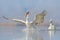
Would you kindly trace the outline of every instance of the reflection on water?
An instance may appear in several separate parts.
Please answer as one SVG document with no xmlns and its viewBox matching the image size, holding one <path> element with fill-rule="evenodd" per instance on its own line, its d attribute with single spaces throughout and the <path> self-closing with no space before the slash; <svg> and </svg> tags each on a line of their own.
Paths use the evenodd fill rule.
<svg viewBox="0 0 60 40">
<path fill-rule="evenodd" d="M 7 26 L 3 27 L 5 26 L 0 26 L 0 40 L 25 40 L 26 39 L 25 35 L 26 37 L 25 32 L 20 31 L 26 27 L 23 26 L 14 26 L 16 27 Z M 36 34 L 36 31 L 33 35 L 33 40 L 50 40 L 49 33 L 48 31 L 41 31 L 37 32 Z M 56 31 L 54 34 L 54 37 L 52 37 L 52 40 L 59 40 L 60 38 L 59 39 L 60 35 L 60 31 Z M 42 28 L 38 28 L 41 29 L 48 29 L 44 27 Z M 57 28 L 58 30 L 58 27 Z M 59 28 L 60 30 L 60 27 Z"/>
</svg>

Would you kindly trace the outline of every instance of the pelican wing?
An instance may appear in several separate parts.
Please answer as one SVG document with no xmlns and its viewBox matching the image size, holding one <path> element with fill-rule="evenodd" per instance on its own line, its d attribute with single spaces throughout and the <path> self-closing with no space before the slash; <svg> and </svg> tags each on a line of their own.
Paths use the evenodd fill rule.
<svg viewBox="0 0 60 40">
<path fill-rule="evenodd" d="M 12 21 L 23 23 L 25 23 L 25 21 L 17 19 L 10 19 L 4 16 L 2 16 L 4 19 Z"/>
<path fill-rule="evenodd" d="M 25 23 L 25 21 L 17 19 L 12 19 L 12 21 L 21 22 L 21 23 Z"/>
<path fill-rule="evenodd" d="M 36 15 L 33 22 L 32 23 L 37 25 L 38 24 L 45 22 L 44 21 L 44 17 L 46 14 L 45 13 L 46 11 L 45 10 L 41 13 Z"/>
</svg>

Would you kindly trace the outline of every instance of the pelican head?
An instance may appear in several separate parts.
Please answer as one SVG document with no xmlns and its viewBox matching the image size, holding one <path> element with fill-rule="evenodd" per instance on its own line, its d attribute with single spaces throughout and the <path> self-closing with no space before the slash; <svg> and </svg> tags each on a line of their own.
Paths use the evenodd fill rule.
<svg viewBox="0 0 60 40">
<path fill-rule="evenodd" d="M 27 13 L 26 11 L 25 18 L 28 17 L 29 13 L 29 10 Z"/>
<path fill-rule="evenodd" d="M 27 23 L 28 21 L 29 11 L 27 11 L 25 15 L 25 19 Z"/>
<path fill-rule="evenodd" d="M 50 19 L 50 25 L 53 25 L 53 21 L 54 20 Z"/>
</svg>

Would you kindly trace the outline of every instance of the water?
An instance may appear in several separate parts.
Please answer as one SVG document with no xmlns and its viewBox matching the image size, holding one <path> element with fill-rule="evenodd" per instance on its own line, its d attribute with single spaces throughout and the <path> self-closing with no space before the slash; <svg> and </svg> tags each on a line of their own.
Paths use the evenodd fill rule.
<svg viewBox="0 0 60 40">
<path fill-rule="evenodd" d="M 26 27 L 24 26 L 0 26 L 0 40 L 25 40 L 26 37 L 24 36 L 26 36 L 25 33 L 25 32 L 20 31 Z M 50 40 L 49 33 L 48 31 L 40 31 L 37 33 L 35 32 L 33 36 L 33 40 L 37 40 L 37 38 L 43 40 Z M 54 34 L 54 37 L 53 35 L 52 40 L 59 40 L 60 38 L 60 31 L 56 31 Z M 47 27 L 41 27 L 43 28 L 38 28 L 41 29 L 47 29 Z M 57 29 L 60 29 L 60 27 L 57 27 Z"/>
</svg>

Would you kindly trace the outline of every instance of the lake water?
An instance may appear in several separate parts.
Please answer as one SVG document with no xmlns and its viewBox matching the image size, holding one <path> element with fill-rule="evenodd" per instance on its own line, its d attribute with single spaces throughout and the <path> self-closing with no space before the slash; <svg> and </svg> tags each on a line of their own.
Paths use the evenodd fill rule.
<svg viewBox="0 0 60 40">
<path fill-rule="evenodd" d="M 25 32 L 20 31 L 26 27 L 24 26 L 0 26 L 0 40 L 25 40 L 26 38 Z M 40 40 L 36 38 L 39 38 L 41 39 L 42 37 L 42 40 L 50 40 L 49 32 L 47 31 L 39 31 L 38 33 L 34 33 L 33 36 L 33 40 Z M 56 31 L 55 30 L 54 35 L 51 40 L 60 40 L 60 31 Z M 41 29 L 47 29 L 47 27 L 41 27 L 43 28 L 38 28 Z M 58 29 L 60 29 L 60 27 L 55 27 Z"/>
</svg>

